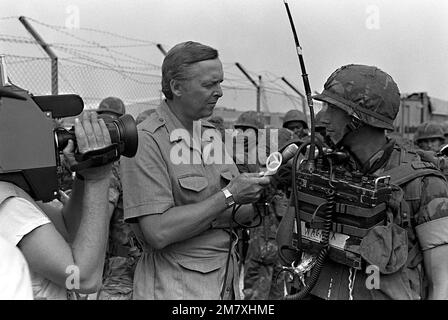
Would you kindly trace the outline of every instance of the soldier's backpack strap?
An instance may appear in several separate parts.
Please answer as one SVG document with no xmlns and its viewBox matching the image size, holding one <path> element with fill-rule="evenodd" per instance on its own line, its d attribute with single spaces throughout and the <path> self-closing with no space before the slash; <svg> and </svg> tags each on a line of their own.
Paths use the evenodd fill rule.
<svg viewBox="0 0 448 320">
<path fill-rule="evenodd" d="M 391 183 L 400 187 L 402 187 L 408 183 L 412 183 L 411 188 L 417 188 L 414 193 L 418 194 L 416 198 L 420 198 L 420 189 L 421 185 L 420 180 L 413 182 L 415 179 L 422 178 L 426 176 L 436 176 L 442 179 L 446 179 L 442 172 L 432 163 L 421 161 L 411 161 L 409 162 L 404 162 L 400 165 L 384 172 L 383 175 L 389 175 L 391 178 Z M 413 233 L 411 221 L 411 214 L 410 209 L 405 200 L 407 199 L 403 199 L 399 209 L 400 221 L 399 225 L 404 228 Z M 414 267 L 422 261 L 422 257 L 417 243 L 408 253 L 408 258 L 406 264 L 410 267 Z"/>
<path fill-rule="evenodd" d="M 442 173 L 433 163 L 416 160 L 408 162 L 403 158 L 401 158 L 402 163 L 398 166 L 383 172 L 382 175 L 390 176 L 391 178 L 390 182 L 394 185 L 401 187 L 411 182 L 416 179 L 425 177 L 426 176 L 437 176 L 445 180 L 445 177 Z M 406 206 L 400 205 L 400 216 L 401 226 L 405 228 L 411 225 L 411 218 L 409 210 Z M 410 188 L 418 188 L 418 190 L 415 190 L 414 194 L 420 194 L 420 183 L 415 182 Z"/>
<path fill-rule="evenodd" d="M 389 170 L 383 172 L 383 175 L 387 175 L 391 177 L 391 183 L 396 185 L 401 186 L 417 178 L 430 175 L 434 175 L 439 177 L 445 180 L 445 176 L 441 172 L 434 164 L 428 162 L 418 161 L 414 161 L 402 164 Z"/>
</svg>

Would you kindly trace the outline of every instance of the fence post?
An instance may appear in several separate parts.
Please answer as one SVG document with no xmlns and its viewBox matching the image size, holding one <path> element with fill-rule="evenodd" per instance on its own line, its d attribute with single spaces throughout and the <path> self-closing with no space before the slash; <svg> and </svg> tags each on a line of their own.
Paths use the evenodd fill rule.
<svg viewBox="0 0 448 320">
<path fill-rule="evenodd" d="M 166 56 L 167 52 L 166 51 L 163 47 L 162 44 L 158 44 L 156 45 L 158 49 L 159 49 L 164 56 Z"/>
<path fill-rule="evenodd" d="M 256 111 L 259 112 L 260 112 L 260 100 L 261 88 L 250 76 L 241 65 L 237 62 L 235 64 L 238 68 L 248 79 L 256 88 L 257 90 L 257 98 Z M 259 80 L 261 81 L 261 76 L 259 76 Z"/>
<path fill-rule="evenodd" d="M 294 86 L 284 77 L 280 78 L 294 91 L 301 97 L 302 102 L 302 106 L 303 112 L 305 116 L 306 122 L 308 117 L 307 118 L 306 105 L 307 105 L 306 102 L 305 95 L 303 94 Z"/>
<path fill-rule="evenodd" d="M 33 27 L 29 23 L 24 16 L 20 16 L 19 21 L 23 24 L 25 28 L 33 37 L 43 49 L 47 53 L 51 60 L 51 92 L 54 96 L 58 94 L 58 58 L 50 47 L 41 37 Z"/>
</svg>

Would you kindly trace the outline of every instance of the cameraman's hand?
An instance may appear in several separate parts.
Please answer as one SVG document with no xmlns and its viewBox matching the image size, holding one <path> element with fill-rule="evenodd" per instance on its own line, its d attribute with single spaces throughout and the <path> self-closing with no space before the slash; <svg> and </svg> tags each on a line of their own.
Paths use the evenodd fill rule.
<svg viewBox="0 0 448 320">
<path fill-rule="evenodd" d="M 83 153 L 94 150 L 103 148 L 111 144 L 111 139 L 107 128 L 103 119 L 98 119 L 96 112 L 83 112 L 81 121 L 78 117 L 75 120 L 75 133 L 79 153 Z M 111 171 L 112 163 L 98 167 L 84 169 L 77 172 L 87 180 L 99 180 L 109 176 Z M 77 163 L 74 156 L 74 142 L 70 139 L 66 147 L 63 151 L 64 155 L 71 166 Z"/>
<path fill-rule="evenodd" d="M 232 194 L 236 204 L 243 204 L 252 203 L 258 200 L 263 192 L 264 188 L 270 184 L 270 178 L 261 176 L 260 173 L 242 173 L 230 181 L 227 187 Z"/>
</svg>

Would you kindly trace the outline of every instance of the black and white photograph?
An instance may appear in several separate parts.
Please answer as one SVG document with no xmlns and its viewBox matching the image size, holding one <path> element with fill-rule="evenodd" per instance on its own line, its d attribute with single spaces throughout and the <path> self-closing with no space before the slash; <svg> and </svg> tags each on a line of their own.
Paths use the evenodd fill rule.
<svg viewBox="0 0 448 320">
<path fill-rule="evenodd" d="M 290 311 L 309 304 L 325 310 L 326 300 L 448 300 L 448 1 L 442 0 L 54 0 L 2 0 L 0 9 L 0 300 L 148 300 L 162 318 L 285 318 Z"/>
</svg>

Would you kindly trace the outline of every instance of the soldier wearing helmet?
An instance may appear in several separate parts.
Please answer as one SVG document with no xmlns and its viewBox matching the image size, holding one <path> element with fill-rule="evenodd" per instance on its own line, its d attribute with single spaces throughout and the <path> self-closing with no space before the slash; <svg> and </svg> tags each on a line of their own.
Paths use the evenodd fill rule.
<svg viewBox="0 0 448 320">
<path fill-rule="evenodd" d="M 438 152 L 444 143 L 445 140 L 443 128 L 441 124 L 433 122 L 427 122 L 420 125 L 417 129 L 414 135 L 414 141 L 417 146 L 421 149 L 425 151 L 429 151 Z"/>
<path fill-rule="evenodd" d="M 225 129 L 224 119 L 220 116 L 213 116 L 208 119 L 208 120 L 209 123 L 213 124 L 220 133 L 221 135 L 222 140 L 225 141 Z"/>
<path fill-rule="evenodd" d="M 284 274 L 280 274 L 282 267 L 278 254 L 278 246 L 275 238 L 278 226 L 287 209 L 290 200 L 285 191 L 274 187 L 274 182 L 272 188 L 266 189 L 262 201 L 255 203 L 254 206 L 258 213 L 262 215 L 262 223 L 258 226 L 249 230 L 250 234 L 250 240 L 247 244 L 244 241 L 246 236 L 248 241 L 249 235 L 242 233 L 243 247 L 247 246 L 247 257 L 243 249 L 241 255 L 245 270 L 243 294 L 245 300 L 275 300 L 279 299 L 283 296 L 284 286 L 283 282 L 285 278 Z M 273 152 L 281 149 L 293 141 L 297 141 L 292 131 L 285 128 L 270 128 L 266 130 L 266 157 Z"/>
<path fill-rule="evenodd" d="M 100 114 L 112 117 L 117 118 L 125 114 L 126 110 L 125 106 L 123 102 L 120 98 L 114 97 L 107 97 L 101 101 L 97 110 L 95 111 L 99 114 Z"/>
<path fill-rule="evenodd" d="M 315 116 L 315 131 L 320 134 L 321 137 L 324 141 L 326 134 L 326 129 L 325 125 L 322 120 L 323 114 L 323 110 L 320 110 Z"/>
<path fill-rule="evenodd" d="M 417 129 L 414 135 L 414 144 L 421 150 L 417 150 L 417 152 L 421 158 L 425 161 L 431 162 L 437 166 L 447 178 L 448 176 L 448 159 L 446 156 L 446 151 L 441 151 L 445 141 L 443 125 L 439 123 L 432 122 L 428 122 L 420 125 Z"/>
<path fill-rule="evenodd" d="M 283 127 L 288 129 L 294 132 L 297 137 L 301 139 L 307 136 L 308 135 L 306 130 L 308 129 L 308 125 L 306 119 L 306 117 L 304 113 L 298 110 L 294 109 L 292 109 L 287 112 L 284 117 L 283 122 Z"/>
<path fill-rule="evenodd" d="M 442 123 L 443 131 L 444 131 L 445 143 L 448 144 L 448 121 L 446 121 Z"/>
<path fill-rule="evenodd" d="M 102 285 L 97 296 L 97 300 L 128 300 L 132 299 L 133 289 L 133 280 L 134 270 L 141 251 L 141 246 L 138 246 L 138 242 L 132 229 L 130 224 L 124 223 L 123 199 L 122 186 L 119 167 L 121 161 L 117 161 L 112 168 L 112 174 L 109 187 L 109 214 L 111 218 L 109 229 L 109 237 Z M 121 99 L 116 97 L 107 97 L 101 101 L 96 111 L 101 117 L 110 121 L 117 119 L 126 113 L 125 105 Z"/>
<path fill-rule="evenodd" d="M 252 129 L 256 131 L 265 127 L 265 121 L 262 115 L 259 113 L 255 111 L 246 111 L 241 114 L 237 119 L 235 124 L 234 125 L 235 129 L 242 129 L 243 131 L 248 129 Z"/>
<path fill-rule="evenodd" d="M 235 162 L 240 172 L 259 172 L 260 167 L 259 158 L 257 153 L 258 137 L 258 130 L 265 128 L 265 121 L 262 115 L 255 111 L 245 111 L 237 119 L 233 127 L 238 130 L 237 134 L 235 137 L 235 142 L 233 145 L 234 149 L 233 154 Z"/>
<path fill-rule="evenodd" d="M 310 294 L 325 299 L 448 299 L 448 217 L 448 211 L 444 209 L 448 204 L 448 184 L 440 171 L 431 164 L 422 161 L 415 151 L 405 149 L 386 136 L 385 129 L 393 130 L 393 122 L 397 115 L 400 104 L 400 94 L 397 85 L 390 75 L 373 66 L 351 64 L 341 67 L 331 74 L 324 86 L 324 90 L 313 98 L 324 102 L 324 112 L 322 120 L 327 130 L 327 135 L 339 149 L 348 151 L 352 159 L 342 166 L 348 173 L 359 172 L 363 175 L 383 176 L 388 174 L 397 189 L 386 204 L 388 215 L 384 225 L 372 227 L 362 238 L 358 251 L 365 266 L 374 266 L 378 272 L 375 279 L 377 286 L 365 285 L 373 279 L 367 277 L 366 269 L 357 270 L 341 261 L 333 260 L 331 255 L 325 260 L 320 276 Z"/>
</svg>

